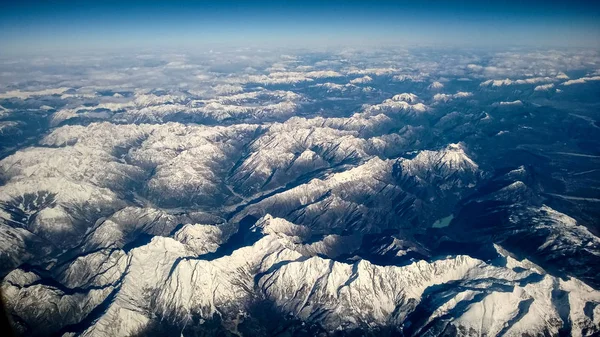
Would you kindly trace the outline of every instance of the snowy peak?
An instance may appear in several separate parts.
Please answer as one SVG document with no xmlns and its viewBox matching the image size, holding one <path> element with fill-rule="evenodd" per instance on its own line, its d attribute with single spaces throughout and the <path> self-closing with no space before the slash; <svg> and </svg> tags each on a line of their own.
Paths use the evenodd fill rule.
<svg viewBox="0 0 600 337">
<path fill-rule="evenodd" d="M 311 233 L 311 230 L 305 226 L 297 225 L 286 220 L 281 218 L 275 218 L 268 214 L 263 217 L 257 221 L 257 222 L 254 226 L 261 229 L 262 233 L 266 235 L 271 235 L 292 237 L 296 237 L 300 240 L 302 240 L 309 237 Z"/>
<path fill-rule="evenodd" d="M 418 98 L 416 95 L 410 94 L 401 94 L 392 97 L 391 99 L 385 99 L 382 103 L 368 106 L 364 109 L 364 113 L 371 115 L 382 113 L 391 115 L 401 113 L 408 116 L 417 116 L 422 113 L 429 111 L 429 107 L 420 102 L 416 102 Z"/>
<path fill-rule="evenodd" d="M 419 100 L 418 96 L 414 94 L 410 93 L 401 93 L 403 94 L 398 94 L 392 97 L 392 100 L 395 101 L 402 101 L 413 104 L 417 103 Z"/>
<path fill-rule="evenodd" d="M 438 90 L 444 88 L 444 84 L 438 81 L 434 81 L 427 87 L 431 90 Z"/>
<path fill-rule="evenodd" d="M 412 159 L 402 159 L 401 164 L 404 171 L 412 175 L 417 175 L 421 172 L 427 172 L 434 171 L 446 176 L 449 176 L 455 173 L 460 173 L 465 172 L 474 173 L 478 171 L 478 165 L 466 154 L 463 144 L 449 144 L 446 148 L 436 151 L 425 150 L 420 152 Z"/>
</svg>

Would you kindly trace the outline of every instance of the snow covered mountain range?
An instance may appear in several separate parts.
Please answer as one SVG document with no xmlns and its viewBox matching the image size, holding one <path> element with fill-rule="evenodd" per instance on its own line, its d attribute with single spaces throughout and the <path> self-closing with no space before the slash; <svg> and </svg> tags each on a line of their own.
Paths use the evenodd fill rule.
<svg viewBox="0 0 600 337">
<path fill-rule="evenodd" d="M 432 51 L 381 50 L 367 52 L 320 53 L 312 52 L 243 54 L 239 51 L 193 55 L 154 55 L 123 60 L 106 58 L 100 72 L 85 56 L 61 79 L 54 75 L 58 60 L 20 60 L 15 69 L 34 69 L 22 79 L 4 65 L 0 89 L 0 272 L 2 297 L 15 334 L 25 336 L 333 336 L 376 335 L 405 336 L 594 336 L 600 334 L 600 120 L 598 113 L 600 55 L 596 52 L 526 51 L 466 55 L 449 51 L 444 59 Z"/>
</svg>

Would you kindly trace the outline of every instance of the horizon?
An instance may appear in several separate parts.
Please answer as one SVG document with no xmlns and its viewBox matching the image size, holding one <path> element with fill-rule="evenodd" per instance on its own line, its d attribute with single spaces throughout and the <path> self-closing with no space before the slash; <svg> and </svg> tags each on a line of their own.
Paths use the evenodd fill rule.
<svg viewBox="0 0 600 337">
<path fill-rule="evenodd" d="M 214 3 L 203 1 L 128 1 L 124 2 L 104 1 L 86 1 L 82 3 L 72 3 L 68 1 L 25 1 L 17 3 L 4 4 L 0 16 L 0 44 L 4 55 L 17 54 L 35 54 L 60 51 L 114 51 L 126 49 L 155 49 L 168 48 L 189 50 L 215 48 L 300 48 L 373 47 L 423 47 L 505 48 L 509 47 L 600 48 L 600 4 L 581 1 L 560 1 L 519 3 L 515 1 L 502 1 L 484 4 L 473 1 L 435 1 L 426 3 L 379 1 L 368 3 L 358 1 L 298 2 L 255 1 L 240 3 L 229 1 Z"/>
</svg>

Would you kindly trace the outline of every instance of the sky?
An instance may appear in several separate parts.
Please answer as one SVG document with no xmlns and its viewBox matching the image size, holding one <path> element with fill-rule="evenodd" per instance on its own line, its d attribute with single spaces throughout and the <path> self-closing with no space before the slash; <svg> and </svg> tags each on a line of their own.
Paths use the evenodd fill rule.
<svg viewBox="0 0 600 337">
<path fill-rule="evenodd" d="M 109 50 L 117 48 L 201 48 L 212 46 L 281 47 L 390 46 L 443 46 L 506 47 L 504 46 L 600 47 L 600 1 L 468 1 L 376 1 L 201 1 L 156 1 L 152 0 L 140 1 L 40 1 L 23 0 L 19 1 L 2 1 L 0 5 L 0 53 L 39 52 L 50 50 Z"/>
</svg>

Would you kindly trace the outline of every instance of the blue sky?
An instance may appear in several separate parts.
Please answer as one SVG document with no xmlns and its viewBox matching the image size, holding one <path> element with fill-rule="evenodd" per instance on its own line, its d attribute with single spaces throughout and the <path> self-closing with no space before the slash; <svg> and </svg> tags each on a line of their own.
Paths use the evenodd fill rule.
<svg viewBox="0 0 600 337">
<path fill-rule="evenodd" d="M 507 46 L 600 47 L 600 2 L 596 1 L 384 1 L 136 1 L 25 1 L 0 4 L 0 49 L 7 51 L 40 51 L 48 49 L 105 49 L 129 47 L 201 47 L 217 45 L 238 46 L 283 46 L 287 47 L 387 45 L 482 46 Z"/>
</svg>

